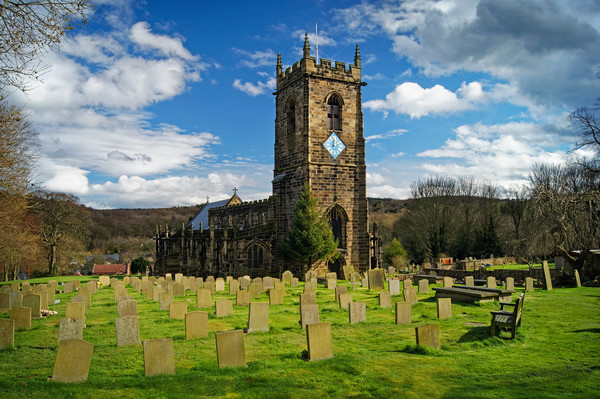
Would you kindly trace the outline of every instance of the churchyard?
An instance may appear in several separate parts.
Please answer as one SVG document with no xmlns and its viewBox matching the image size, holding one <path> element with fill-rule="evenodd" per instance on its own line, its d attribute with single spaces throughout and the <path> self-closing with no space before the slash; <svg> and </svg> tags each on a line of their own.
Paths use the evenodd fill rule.
<svg viewBox="0 0 600 399">
<path fill-rule="evenodd" d="M 490 338 L 490 312 L 499 310 L 498 301 L 465 303 L 435 300 L 436 288 L 449 283 L 408 283 L 413 289 L 404 299 L 403 283 L 385 281 L 384 293 L 343 280 L 318 282 L 314 297 L 303 295 L 305 282 L 295 287 L 275 281 L 263 281 L 263 285 L 273 284 L 268 294 L 245 281 L 188 282 L 159 289 L 163 281 L 151 285 L 133 282 L 124 286 L 122 276 L 96 291 L 87 289 L 89 281 L 97 281 L 98 277 L 72 277 L 31 280 L 31 285 L 57 281 L 57 290 L 47 308 L 56 314 L 30 320 L 31 328 L 21 327 L 14 330 L 14 345 L 0 350 L 0 390 L 2 398 L 30 398 L 253 397 L 261 398 L 316 397 L 439 397 L 450 398 L 511 397 L 597 397 L 600 380 L 600 289 L 589 287 L 544 289 L 540 287 L 526 292 L 520 326 L 513 341 L 508 331 Z M 415 327 L 437 325 L 440 348 L 417 345 Z M 49 380 L 71 372 L 72 365 L 83 382 L 67 383 Z M 0 331 L 10 318 L 7 310 L 0 312 Z M 305 330 L 300 323 L 300 298 L 304 303 Z M 80 344 L 58 350 L 59 335 L 67 344 Z M 512 298 L 513 302 L 525 288 L 517 286 Z M 214 289 L 210 296 L 200 289 Z M 83 343 L 68 338 L 83 338 Z M 239 294 L 240 287 L 249 293 Z"/>
</svg>

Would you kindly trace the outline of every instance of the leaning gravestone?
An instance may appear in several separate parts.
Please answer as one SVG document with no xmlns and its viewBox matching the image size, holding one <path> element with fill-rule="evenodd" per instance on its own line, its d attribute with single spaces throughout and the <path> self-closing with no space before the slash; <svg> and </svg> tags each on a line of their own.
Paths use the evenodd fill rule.
<svg viewBox="0 0 600 399">
<path fill-rule="evenodd" d="M 353 302 L 349 304 L 349 320 L 350 324 L 353 324 L 362 322 L 366 322 L 366 303 L 357 302 Z"/>
<path fill-rule="evenodd" d="M 185 319 L 185 315 L 187 312 L 187 303 L 185 302 L 174 302 L 170 304 L 169 312 L 169 318 L 172 319 L 179 320 L 183 320 Z"/>
<path fill-rule="evenodd" d="M 576 287 L 581 287 L 581 282 L 579 273 L 577 269 L 575 269 L 574 272 L 576 283 Z"/>
<path fill-rule="evenodd" d="M 552 290 L 553 288 L 550 273 L 549 266 L 547 261 L 543 261 L 543 265 L 542 266 L 544 274 L 545 286 L 547 290 Z"/>
<path fill-rule="evenodd" d="M 82 382 L 86 381 L 88 376 L 94 345 L 83 340 L 73 339 L 67 340 L 59 341 L 57 353 L 52 377 L 51 381 L 71 383 Z"/>
<path fill-rule="evenodd" d="M 506 277 L 505 282 L 505 289 L 508 290 L 514 290 L 514 278 L 512 277 Z"/>
<path fill-rule="evenodd" d="M 534 279 L 530 277 L 527 277 L 526 280 L 526 291 L 534 291 Z"/>
<path fill-rule="evenodd" d="M 444 319 L 451 318 L 452 316 L 451 298 L 437 298 L 437 315 L 439 319 Z"/>
<path fill-rule="evenodd" d="M 471 287 L 475 286 L 474 283 L 474 277 L 472 276 L 465 276 L 465 286 L 467 286 Z"/>
<path fill-rule="evenodd" d="M 15 321 L 10 319 L 0 319 L 0 349 L 7 348 L 14 348 L 14 339 Z"/>
<path fill-rule="evenodd" d="M 197 307 L 200 308 L 208 308 L 212 307 L 212 304 L 211 293 L 209 290 L 205 289 L 200 289 L 196 292 L 197 302 Z"/>
<path fill-rule="evenodd" d="M 440 350 L 440 334 L 438 325 L 430 324 L 425 325 L 421 326 L 415 328 L 416 336 L 416 344 L 419 345 L 433 347 Z"/>
<path fill-rule="evenodd" d="M 428 293 L 429 291 L 429 281 L 426 279 L 420 279 L 418 283 L 418 292 L 421 293 Z"/>
<path fill-rule="evenodd" d="M 396 311 L 395 320 L 396 324 L 411 324 L 412 320 L 412 304 L 408 302 L 396 302 Z"/>
<path fill-rule="evenodd" d="M 487 279 L 487 288 L 493 288 L 493 289 L 497 288 L 496 278 L 493 276 L 488 276 Z"/>
<path fill-rule="evenodd" d="M 15 330 L 23 328 L 28 330 L 31 329 L 31 308 L 27 307 L 16 307 L 11 310 L 9 314 L 9 319 L 14 320 L 15 324 Z"/>
<path fill-rule="evenodd" d="M 136 345 L 140 343 L 138 318 L 137 315 L 128 315 L 116 318 L 115 322 L 116 330 L 117 346 L 121 346 Z"/>
<path fill-rule="evenodd" d="M 261 331 L 268 332 L 269 330 L 268 322 L 269 318 L 269 304 L 262 302 L 251 302 L 249 306 L 249 312 L 247 332 L 249 333 L 257 331 Z"/>
<path fill-rule="evenodd" d="M 283 297 L 284 291 L 279 289 L 274 289 L 269 291 L 269 304 L 272 305 L 278 305 L 283 304 Z"/>
<path fill-rule="evenodd" d="M 193 339 L 201 337 L 208 337 L 208 313 L 200 311 L 194 311 L 186 314 L 185 317 L 185 335 L 186 339 Z"/>
<path fill-rule="evenodd" d="M 245 367 L 247 366 L 245 358 L 244 337 L 242 330 L 236 330 L 234 331 L 221 332 L 215 333 L 218 365 L 219 368 L 230 367 Z"/>
<path fill-rule="evenodd" d="M 216 317 L 225 317 L 229 316 L 233 314 L 233 305 L 232 300 L 226 299 L 216 300 L 215 303 Z"/>
<path fill-rule="evenodd" d="M 246 290 L 240 290 L 236 292 L 236 306 L 249 306 L 250 300 L 250 292 Z"/>
<path fill-rule="evenodd" d="M 342 309 L 347 310 L 349 305 L 352 303 L 352 295 L 351 293 L 347 293 L 345 294 L 341 294 L 339 297 L 339 307 Z"/>
<path fill-rule="evenodd" d="M 144 366 L 145 376 L 164 375 L 175 375 L 174 350 L 172 338 L 164 338 L 162 339 L 148 339 L 143 342 L 144 362 Z"/>
<path fill-rule="evenodd" d="M 314 323 L 319 323 L 319 308 L 317 304 L 303 304 L 300 309 L 301 313 L 301 325 L 302 329 L 305 329 L 307 325 L 316 324 Z"/>
<path fill-rule="evenodd" d="M 390 293 L 388 292 L 380 292 L 379 295 L 379 306 L 383 308 L 391 308 L 392 304 L 392 297 Z"/>
<path fill-rule="evenodd" d="M 390 294 L 393 295 L 399 295 L 400 293 L 400 280 L 390 280 L 388 283 L 388 289 Z"/>
<path fill-rule="evenodd" d="M 59 324 L 59 334 L 58 338 L 59 342 L 63 340 L 74 339 L 83 340 L 84 319 L 65 318 L 61 318 Z"/>
<path fill-rule="evenodd" d="M 369 290 L 380 291 L 385 291 L 385 275 L 383 269 L 374 269 L 368 271 L 368 286 Z"/>
<path fill-rule="evenodd" d="M 331 323 L 317 323 L 315 324 L 310 324 L 306 326 L 307 332 L 308 359 L 311 361 L 333 358 Z"/>
<path fill-rule="evenodd" d="M 40 294 L 28 294 L 23 296 L 22 305 L 23 307 L 27 307 L 31 308 L 31 317 L 34 319 L 41 318 L 40 298 Z"/>
</svg>

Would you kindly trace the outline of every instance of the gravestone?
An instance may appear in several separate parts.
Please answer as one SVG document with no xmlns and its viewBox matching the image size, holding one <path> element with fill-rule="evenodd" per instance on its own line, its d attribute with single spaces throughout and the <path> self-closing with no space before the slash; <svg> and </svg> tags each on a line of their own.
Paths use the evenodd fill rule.
<svg viewBox="0 0 600 399">
<path fill-rule="evenodd" d="M 304 281 L 307 282 L 311 280 L 316 279 L 317 277 L 316 273 L 313 271 L 311 270 L 306 273 L 305 272 L 305 277 Z"/>
<path fill-rule="evenodd" d="M 396 309 L 395 320 L 396 324 L 412 324 L 412 304 L 409 302 L 396 302 Z"/>
<path fill-rule="evenodd" d="M 472 276 L 465 276 L 465 285 L 471 287 L 475 286 L 474 283 L 474 277 Z"/>
<path fill-rule="evenodd" d="M 246 290 L 241 290 L 236 292 L 236 306 L 249 306 L 250 300 L 250 292 Z"/>
<path fill-rule="evenodd" d="M 393 275 L 397 272 L 396 271 L 395 267 L 391 266 L 390 267 L 389 265 L 387 270 L 389 275 Z"/>
<path fill-rule="evenodd" d="M 507 277 L 505 280 L 505 289 L 508 290 L 514 290 L 514 278 L 512 277 Z"/>
<path fill-rule="evenodd" d="M 63 283 L 63 292 L 66 294 L 71 293 L 74 291 L 74 287 L 72 283 L 73 282 L 65 282 L 67 283 Z"/>
<path fill-rule="evenodd" d="M 211 294 L 214 294 L 215 292 L 215 281 L 212 281 L 207 279 L 207 280 L 204 285 L 204 289 L 208 290 Z"/>
<path fill-rule="evenodd" d="M 403 290 L 408 289 L 412 289 L 413 287 L 413 283 L 411 279 L 409 278 L 403 280 Z"/>
<path fill-rule="evenodd" d="M 185 295 L 185 288 L 183 284 L 181 283 L 175 283 L 173 286 L 173 296 L 176 297 L 184 297 Z"/>
<path fill-rule="evenodd" d="M 86 320 L 85 319 L 85 303 L 81 302 L 72 302 L 70 303 L 66 303 L 65 317 L 70 318 L 78 318 Z"/>
<path fill-rule="evenodd" d="M 273 289 L 274 287 L 274 282 L 272 278 L 267 276 L 268 277 L 264 277 L 262 281 L 263 283 L 263 289 Z"/>
<path fill-rule="evenodd" d="M 349 305 L 349 320 L 350 324 L 353 324 L 362 322 L 366 322 L 366 303 L 356 302 L 351 302 Z"/>
<path fill-rule="evenodd" d="M 87 381 L 94 345 L 83 340 L 73 339 L 59 341 L 56 358 L 51 381 L 71 383 L 78 382 L 82 382 Z"/>
<path fill-rule="evenodd" d="M 274 283 L 274 289 L 276 290 L 280 290 L 282 291 L 284 296 L 285 296 L 285 283 L 276 281 Z"/>
<path fill-rule="evenodd" d="M 411 289 L 407 289 L 403 290 L 404 301 L 413 304 L 417 304 L 418 300 L 415 288 L 409 288 Z"/>
<path fill-rule="evenodd" d="M 332 279 L 333 280 L 337 280 L 337 273 L 333 272 L 329 272 L 325 274 L 325 279 L 328 280 Z"/>
<path fill-rule="evenodd" d="M 164 293 L 165 291 L 165 289 L 161 286 L 157 286 L 159 287 L 154 287 L 151 299 L 155 302 L 159 302 L 160 300 L 160 294 Z"/>
<path fill-rule="evenodd" d="M 335 279 L 327 279 L 327 283 L 326 285 L 327 289 L 332 290 L 334 290 L 337 286 L 337 280 Z"/>
<path fill-rule="evenodd" d="M 165 278 L 165 280 L 170 281 L 172 281 L 172 274 L 170 273 L 166 273 Z"/>
<path fill-rule="evenodd" d="M 293 273 L 291 271 L 287 270 L 282 274 L 282 282 L 284 282 L 286 284 L 291 285 L 291 281 L 293 277 Z"/>
<path fill-rule="evenodd" d="M 293 287 L 297 287 L 299 286 L 299 282 L 298 278 L 294 277 L 290 280 L 290 286 Z"/>
<path fill-rule="evenodd" d="M 450 318 L 452 317 L 452 313 L 451 298 L 437 298 L 437 317 L 440 319 L 445 319 Z"/>
<path fill-rule="evenodd" d="M 432 347 L 440 350 L 440 334 L 438 325 L 430 324 L 421 326 L 415 327 L 416 337 L 416 344 L 419 345 Z"/>
<path fill-rule="evenodd" d="M 83 336 L 84 320 L 79 318 L 61 318 L 59 322 L 59 331 L 58 340 L 60 341 L 70 339 L 74 339 L 83 340 Z"/>
<path fill-rule="evenodd" d="M 366 277 L 361 279 L 361 287 L 368 287 L 368 277 L 367 279 Z"/>
<path fill-rule="evenodd" d="M 201 287 L 201 283 L 198 281 L 192 281 L 190 282 L 190 286 L 189 288 L 191 292 L 195 292 L 199 290 Z"/>
<path fill-rule="evenodd" d="M 35 285 L 33 291 L 34 293 L 39 295 L 40 297 L 40 309 L 48 309 L 48 296 L 47 291 L 45 285 L 41 286 L 42 285 Z"/>
<path fill-rule="evenodd" d="M 113 295 L 115 303 L 116 301 L 117 303 L 118 298 L 123 297 L 128 295 L 127 291 L 125 287 L 117 286 L 114 290 L 114 295 Z"/>
<path fill-rule="evenodd" d="M 14 348 L 14 339 L 15 321 L 11 319 L 0 319 L 0 349 L 9 348 Z"/>
<path fill-rule="evenodd" d="M 333 358 L 333 352 L 332 343 L 331 324 L 329 323 L 318 323 L 306 325 L 307 334 L 308 359 L 312 361 Z"/>
<path fill-rule="evenodd" d="M 9 319 L 14 320 L 15 324 L 15 330 L 19 330 L 19 329 L 23 328 L 28 330 L 31 329 L 31 308 L 27 307 L 16 307 L 10 310 Z"/>
<path fill-rule="evenodd" d="M 225 291 L 225 281 L 221 278 L 217 278 L 215 282 L 215 291 L 217 292 L 221 292 Z"/>
<path fill-rule="evenodd" d="M 339 306 L 342 310 L 343 309 L 347 310 L 350 303 L 352 303 L 352 294 L 348 293 L 344 294 L 341 294 L 339 297 Z"/>
<path fill-rule="evenodd" d="M 279 289 L 273 289 L 269 291 L 269 304 L 272 305 L 278 305 L 283 304 L 283 297 L 284 291 Z"/>
<path fill-rule="evenodd" d="M 400 280 L 390 280 L 388 283 L 388 289 L 390 294 L 393 295 L 399 295 L 400 293 Z"/>
<path fill-rule="evenodd" d="M 234 331 L 221 332 L 215 333 L 218 365 L 219 368 L 230 367 L 246 367 L 244 340 L 243 330 L 236 330 Z"/>
<path fill-rule="evenodd" d="M 4 293 L 0 293 L 0 311 L 7 311 L 11 309 L 12 296 L 11 293 L 7 292 L 2 292 Z"/>
<path fill-rule="evenodd" d="M 429 291 L 429 281 L 426 279 L 420 279 L 418 283 L 418 292 L 421 293 L 428 293 Z"/>
<path fill-rule="evenodd" d="M 338 302 L 339 302 L 339 296 L 342 294 L 346 294 L 348 293 L 348 289 L 347 286 L 337 286 L 335 289 L 335 301 Z"/>
<path fill-rule="evenodd" d="M 305 283 L 304 290 L 306 293 L 306 290 L 316 290 L 317 288 L 317 281 L 316 279 L 312 279 Z"/>
<path fill-rule="evenodd" d="M 581 287 L 581 282 L 579 273 L 577 269 L 575 269 L 574 272 L 576 283 L 576 287 Z"/>
<path fill-rule="evenodd" d="M 41 318 L 40 298 L 40 294 L 28 294 L 23 296 L 22 302 L 22 306 L 31 308 L 31 317 L 34 319 Z"/>
<path fill-rule="evenodd" d="M 302 306 L 306 304 L 315 304 L 316 302 L 316 294 L 313 292 L 309 293 L 300 294 L 300 306 Z"/>
<path fill-rule="evenodd" d="M 216 318 L 217 317 L 225 317 L 229 316 L 233 314 L 233 304 L 232 300 L 226 299 L 222 299 L 215 301 Z"/>
<path fill-rule="evenodd" d="M 78 296 L 81 296 L 86 304 L 86 308 L 89 308 L 91 305 L 91 293 L 90 289 L 86 286 L 82 287 L 81 287 L 78 292 Z"/>
<path fill-rule="evenodd" d="M 526 291 L 534 291 L 534 279 L 530 277 L 526 277 Z"/>
<path fill-rule="evenodd" d="M 76 295 L 70 298 L 72 303 L 78 302 L 79 303 L 83 303 L 84 305 L 84 308 L 87 310 L 88 307 L 86 305 L 85 299 L 83 295 Z"/>
<path fill-rule="evenodd" d="M 170 305 L 174 302 L 174 298 L 171 292 L 164 292 L 159 294 L 159 310 L 170 310 Z"/>
<path fill-rule="evenodd" d="M 236 280 L 231 280 L 231 282 L 229 284 L 229 294 L 231 295 L 235 295 L 239 289 L 240 283 Z"/>
<path fill-rule="evenodd" d="M 240 289 L 243 290 L 248 290 L 248 289 L 250 285 L 250 280 L 248 279 L 243 278 L 239 280 L 240 285 Z"/>
<path fill-rule="evenodd" d="M 392 306 L 392 297 L 390 293 L 384 291 L 379 293 L 379 306 L 383 308 L 391 308 Z"/>
<path fill-rule="evenodd" d="M 205 281 L 208 282 L 215 282 L 215 277 L 211 275 L 209 277 L 208 275 Z"/>
<path fill-rule="evenodd" d="M 493 276 L 488 276 L 486 280 L 486 282 L 487 288 L 491 288 L 496 289 L 497 287 L 496 278 Z"/>
<path fill-rule="evenodd" d="M 452 287 L 453 285 L 454 279 L 451 277 L 444 277 L 443 280 L 443 287 Z"/>
<path fill-rule="evenodd" d="M 368 271 L 368 286 L 369 290 L 380 291 L 385 291 L 385 277 L 383 269 L 373 269 Z"/>
<path fill-rule="evenodd" d="M 186 339 L 193 339 L 201 337 L 208 337 L 208 313 L 200 311 L 194 311 L 186 314 L 185 317 L 185 334 Z"/>
<path fill-rule="evenodd" d="M 543 265 L 542 265 L 544 276 L 545 286 L 547 290 L 552 290 L 553 288 L 550 273 L 549 266 L 547 261 L 543 261 Z"/>
<path fill-rule="evenodd" d="M 175 282 L 177 283 L 181 283 L 183 279 L 183 274 L 181 273 L 176 273 L 175 276 Z"/>
<path fill-rule="evenodd" d="M 117 346 L 121 346 L 136 345 L 140 343 L 139 331 L 138 316 L 136 315 L 129 315 L 125 316 L 122 316 L 115 319 Z"/>
<path fill-rule="evenodd" d="M 197 302 L 197 307 L 200 308 L 208 308 L 212 307 L 212 302 L 211 293 L 209 290 L 205 289 L 200 289 L 196 292 Z"/>
<path fill-rule="evenodd" d="M 301 316 L 301 325 L 302 329 L 305 329 L 307 325 L 319 323 L 319 308 L 317 304 L 305 304 L 300 306 Z"/>
<path fill-rule="evenodd" d="M 179 320 L 183 320 L 185 319 L 185 315 L 187 312 L 187 303 L 185 302 L 174 302 L 170 304 L 169 313 L 169 318 L 172 319 Z"/>
<path fill-rule="evenodd" d="M 249 312 L 247 332 L 249 333 L 257 331 L 269 332 L 269 327 L 268 323 L 269 319 L 269 304 L 262 302 L 251 302 L 249 306 Z"/>
<path fill-rule="evenodd" d="M 263 289 L 263 283 L 259 281 L 253 281 L 250 285 L 248 290 L 249 290 L 251 298 L 255 298 L 259 296 L 262 293 Z"/>
<path fill-rule="evenodd" d="M 143 342 L 144 362 L 144 368 L 145 376 L 164 375 L 175 375 L 174 350 L 172 338 L 165 338 L 161 339 L 148 339 Z"/>
</svg>

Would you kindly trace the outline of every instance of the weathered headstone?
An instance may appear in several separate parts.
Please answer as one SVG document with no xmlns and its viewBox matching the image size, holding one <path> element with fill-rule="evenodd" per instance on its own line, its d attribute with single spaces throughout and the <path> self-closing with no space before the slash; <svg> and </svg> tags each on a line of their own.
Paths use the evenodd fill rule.
<svg viewBox="0 0 600 399">
<path fill-rule="evenodd" d="M 475 286 L 474 283 L 474 277 L 472 276 L 465 276 L 465 286 L 471 286 L 469 287 Z"/>
<path fill-rule="evenodd" d="M 181 297 L 185 296 L 185 288 L 183 284 L 184 283 L 175 283 L 173 286 L 173 296 L 176 297 Z"/>
<path fill-rule="evenodd" d="M 416 344 L 419 345 L 433 347 L 440 350 L 440 337 L 439 326 L 434 324 L 428 324 L 421 326 L 415 327 L 416 337 Z"/>
<path fill-rule="evenodd" d="M 174 298 L 171 292 L 164 292 L 159 294 L 159 310 L 170 310 L 170 304 L 174 302 Z"/>
<path fill-rule="evenodd" d="M 299 282 L 298 278 L 294 277 L 290 280 L 290 286 L 293 287 L 297 287 L 299 286 Z"/>
<path fill-rule="evenodd" d="M 387 271 L 389 275 L 393 275 L 397 272 L 396 271 L 395 267 L 391 266 L 388 266 L 388 267 Z"/>
<path fill-rule="evenodd" d="M 14 339 L 15 321 L 11 319 L 0 319 L 0 349 L 7 348 L 14 348 Z"/>
<path fill-rule="evenodd" d="M 388 289 L 390 294 L 393 295 L 399 295 L 400 293 L 400 280 L 390 280 L 388 283 Z"/>
<path fill-rule="evenodd" d="M 269 304 L 262 302 L 251 302 L 249 306 L 249 312 L 247 332 L 249 333 L 257 331 L 269 332 Z"/>
<path fill-rule="evenodd" d="M 169 318 L 172 319 L 179 320 L 183 320 L 185 319 L 185 315 L 187 312 L 187 303 L 185 302 L 174 302 L 170 304 L 169 314 Z"/>
<path fill-rule="evenodd" d="M 5 293 L 0 293 L 0 311 L 7 311 L 11 309 L 12 297 L 11 293 L 7 292 L 3 292 Z"/>
<path fill-rule="evenodd" d="M 283 304 L 283 297 L 284 291 L 279 289 L 273 289 L 269 291 L 269 304 L 272 305 L 278 305 Z"/>
<path fill-rule="evenodd" d="M 45 284 L 43 285 L 38 285 L 34 286 L 34 293 L 40 295 L 40 309 L 48 309 L 48 295 L 47 290 Z"/>
<path fill-rule="evenodd" d="M 316 294 L 313 292 L 308 293 L 300 294 L 300 306 L 302 306 L 306 304 L 315 304 L 316 302 Z"/>
<path fill-rule="evenodd" d="M 263 278 L 263 287 L 266 291 L 266 289 L 271 289 L 275 288 L 274 286 L 274 282 L 272 278 L 267 276 Z"/>
<path fill-rule="evenodd" d="M 59 341 L 57 353 L 51 381 L 64 382 L 70 383 L 75 382 L 82 382 L 87 380 L 94 346 L 93 344 L 83 340 L 73 339 Z"/>
<path fill-rule="evenodd" d="M 337 286 L 337 279 L 327 279 L 327 289 L 332 290 L 334 290 Z"/>
<path fill-rule="evenodd" d="M 366 303 L 356 302 L 351 302 L 349 305 L 349 320 L 350 324 L 353 324 L 362 322 L 366 322 Z"/>
<path fill-rule="evenodd" d="M 454 279 L 451 277 L 444 277 L 443 280 L 443 287 L 452 287 L 454 282 Z"/>
<path fill-rule="evenodd" d="M 315 324 L 310 324 L 306 326 L 307 332 L 308 359 L 311 361 L 333 358 L 332 336 L 330 323 L 317 323 Z"/>
<path fill-rule="evenodd" d="M 403 290 L 410 289 L 414 288 L 413 287 L 413 283 L 411 279 L 409 278 L 403 280 Z"/>
<path fill-rule="evenodd" d="M 60 341 L 70 339 L 74 339 L 83 340 L 84 320 L 79 318 L 61 318 L 59 322 L 59 333 L 58 340 Z"/>
<path fill-rule="evenodd" d="M 193 339 L 201 337 L 208 337 L 208 313 L 200 311 L 194 311 L 186 314 L 185 317 L 185 329 L 186 339 Z"/>
<path fill-rule="evenodd" d="M 542 265 L 544 276 L 545 286 L 547 290 L 551 290 L 553 289 L 551 277 L 548 263 L 547 261 L 543 261 L 543 265 Z"/>
<path fill-rule="evenodd" d="M 215 291 L 217 292 L 221 292 L 225 291 L 225 281 L 221 278 L 217 278 L 215 282 Z"/>
<path fill-rule="evenodd" d="M 200 289 L 196 292 L 197 302 L 197 307 L 200 308 L 210 308 L 214 305 L 212 305 L 211 293 L 209 290 L 205 289 Z"/>
<path fill-rule="evenodd" d="M 486 280 L 486 282 L 487 288 L 491 288 L 496 289 L 497 287 L 496 278 L 493 276 L 488 276 Z"/>
<path fill-rule="evenodd" d="M 346 294 L 348 293 L 348 289 L 347 286 L 338 286 L 336 287 L 335 288 L 335 301 L 338 302 L 339 302 L 339 296 L 342 294 Z"/>
<path fill-rule="evenodd" d="M 15 324 L 15 331 L 22 328 L 27 329 L 31 329 L 31 308 L 27 307 L 16 307 L 10 310 L 9 319 L 14 320 Z"/>
<path fill-rule="evenodd" d="M 361 279 L 361 286 L 364 287 L 368 287 L 368 277 L 367 279 L 366 277 Z"/>
<path fill-rule="evenodd" d="M 334 279 L 332 280 L 337 280 L 337 273 L 333 272 L 328 272 L 327 274 L 326 272 L 325 279 L 327 280 Z"/>
<path fill-rule="evenodd" d="M 505 282 L 505 289 L 508 290 L 514 290 L 514 278 L 512 277 L 506 277 Z"/>
<path fill-rule="evenodd" d="M 381 291 L 385 291 L 385 275 L 383 269 L 373 269 L 368 271 L 368 286 L 369 290 Z"/>
<path fill-rule="evenodd" d="M 64 283 L 63 284 L 63 292 L 66 294 L 71 293 L 74 291 L 74 287 L 72 283 L 73 282 L 66 282 Z"/>
<path fill-rule="evenodd" d="M 122 316 L 115 319 L 116 332 L 117 346 L 121 346 L 136 345 L 140 343 L 139 331 L 138 316 L 136 315 L 128 315 L 126 316 Z"/>
<path fill-rule="evenodd" d="M 287 270 L 282 274 L 282 282 L 284 282 L 286 284 L 291 285 L 291 281 L 293 277 L 293 273 L 291 271 Z"/>
<path fill-rule="evenodd" d="M 437 317 L 440 319 L 445 319 L 450 318 L 452 317 L 452 313 L 451 298 L 437 298 Z"/>
<path fill-rule="evenodd" d="M 307 325 L 319 323 L 319 308 L 317 304 L 305 304 L 300 306 L 301 318 L 301 326 L 304 330 Z"/>
<path fill-rule="evenodd" d="M 172 281 L 172 274 L 170 273 L 166 273 L 165 278 L 165 280 L 170 281 Z"/>
<path fill-rule="evenodd" d="M 317 277 L 316 273 L 312 270 L 311 270 L 307 272 L 304 277 L 305 277 L 304 281 L 307 282 L 313 279 L 316 279 Z"/>
<path fill-rule="evenodd" d="M 530 277 L 526 277 L 526 291 L 534 291 L 534 279 Z"/>
<path fill-rule="evenodd" d="M 85 319 L 85 303 L 83 302 L 72 302 L 70 303 L 66 303 L 65 317 L 70 318 L 78 318 L 86 320 Z"/>
<path fill-rule="evenodd" d="M 158 287 L 154 287 L 151 299 L 155 302 L 159 302 L 160 300 L 160 294 L 164 293 L 165 291 L 165 289 L 161 286 L 156 286 Z"/>
<path fill-rule="evenodd" d="M 412 304 L 409 302 L 396 302 L 396 311 L 395 320 L 396 324 L 412 324 Z"/>
<path fill-rule="evenodd" d="M 249 306 L 250 302 L 250 292 L 246 290 L 240 290 L 236 292 L 236 306 Z"/>
<path fill-rule="evenodd" d="M 233 305 L 232 300 L 228 299 L 222 299 L 215 301 L 216 318 L 217 317 L 225 317 L 229 316 L 233 314 Z"/>
<path fill-rule="evenodd" d="M 380 292 L 378 297 L 379 301 L 379 306 L 383 308 L 391 308 L 392 304 L 392 297 L 390 293 L 388 292 L 383 291 L 381 292 Z"/>
<path fill-rule="evenodd" d="M 234 331 L 221 332 L 215 333 L 218 365 L 219 368 L 230 367 L 245 367 L 247 366 L 245 358 L 244 337 L 242 330 L 236 330 Z"/>
<path fill-rule="evenodd" d="M 259 296 L 263 291 L 263 283 L 260 281 L 253 281 L 249 286 L 249 290 L 251 298 L 255 298 Z"/>
<path fill-rule="evenodd" d="M 418 283 L 418 292 L 421 293 L 428 293 L 429 291 L 429 281 L 426 279 L 420 279 Z"/>
<path fill-rule="evenodd" d="M 181 283 L 183 279 L 183 274 L 181 273 L 176 273 L 175 276 L 175 282 L 177 283 Z"/>
<path fill-rule="evenodd" d="M 22 302 L 22 306 L 31 308 L 31 317 L 34 319 L 41 317 L 40 298 L 40 294 L 28 294 L 23 296 Z"/>
<path fill-rule="evenodd" d="M 108 276 L 103 275 L 99 277 L 99 282 L 101 285 L 101 286 L 105 287 L 110 285 L 110 277 Z"/>
<path fill-rule="evenodd" d="M 576 283 L 576 287 L 581 287 L 581 281 L 579 273 L 577 269 L 575 269 L 574 272 Z"/>
<path fill-rule="evenodd" d="M 310 280 L 305 283 L 304 290 L 306 293 L 306 290 L 316 290 L 317 288 L 317 280 L 315 279 L 311 279 L 313 280 Z"/>
<path fill-rule="evenodd" d="M 341 294 L 339 297 L 339 306 L 342 310 L 343 309 L 347 310 L 350 303 L 352 303 L 352 295 L 351 293 L 347 293 L 345 294 Z"/>
<path fill-rule="evenodd" d="M 143 342 L 144 360 L 144 366 L 145 376 L 164 375 L 175 375 L 174 350 L 173 342 L 172 338 L 164 338 L 162 339 L 148 339 Z"/>
<path fill-rule="evenodd" d="M 235 295 L 239 289 L 239 287 L 240 283 L 236 280 L 231 280 L 229 284 L 229 294 L 231 295 Z"/>
<path fill-rule="evenodd" d="M 114 301 L 117 302 L 118 298 L 123 297 L 128 295 L 126 288 L 121 286 L 118 286 L 114 288 L 114 294 L 113 292 Z"/>
<path fill-rule="evenodd" d="M 412 304 L 416 304 L 418 300 L 416 292 L 417 291 L 413 288 L 409 288 L 411 289 L 407 289 L 403 290 L 404 301 Z"/>
</svg>

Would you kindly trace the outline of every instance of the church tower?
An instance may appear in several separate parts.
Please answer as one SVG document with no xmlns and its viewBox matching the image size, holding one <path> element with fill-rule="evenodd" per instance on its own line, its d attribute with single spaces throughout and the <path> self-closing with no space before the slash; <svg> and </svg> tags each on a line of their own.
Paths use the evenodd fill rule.
<svg viewBox="0 0 600 399">
<path fill-rule="evenodd" d="M 345 64 L 337 61 L 333 67 L 330 60 L 321 59 L 319 63 L 310 54 L 310 46 L 306 35 L 301 60 L 286 70 L 282 71 L 281 56 L 277 58 L 276 72 L 277 76 L 274 166 L 273 192 L 276 200 L 276 246 L 280 243 L 291 225 L 295 203 L 304 184 L 308 184 L 319 201 L 319 205 L 328 216 L 335 237 L 339 243 L 339 250 L 342 256 L 332 264 L 326 265 L 330 271 L 336 271 L 340 277 L 343 265 L 352 265 L 362 271 L 369 269 L 369 240 L 367 214 L 365 150 L 361 97 L 361 89 L 366 83 L 361 82 L 361 63 L 358 45 L 354 57 L 354 63 L 346 68 Z M 289 265 L 279 265 L 285 269 Z"/>
</svg>

